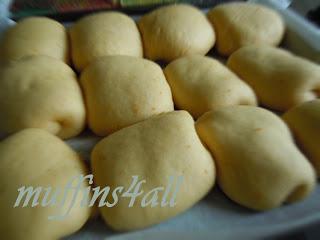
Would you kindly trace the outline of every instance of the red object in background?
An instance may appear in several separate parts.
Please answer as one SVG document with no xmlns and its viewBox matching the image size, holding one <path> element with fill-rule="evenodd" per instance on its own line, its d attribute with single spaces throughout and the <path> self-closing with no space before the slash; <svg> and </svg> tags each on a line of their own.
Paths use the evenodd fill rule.
<svg viewBox="0 0 320 240">
<path fill-rule="evenodd" d="M 119 6 L 119 5 L 120 4 L 113 0 L 89 0 L 91 1 L 83 0 L 73 1 L 57 0 L 55 6 L 56 4 L 56 7 L 59 12 L 63 12 L 74 11 L 78 9 L 93 10 L 107 8 L 115 8 Z"/>
<path fill-rule="evenodd" d="M 79 13 L 80 12 L 97 10 L 106 9 L 111 9 L 120 8 L 120 0 L 15 0 L 11 6 L 12 18 L 16 19 L 33 15 L 37 15 L 56 16 L 56 17 L 61 16 L 65 14 Z"/>
</svg>

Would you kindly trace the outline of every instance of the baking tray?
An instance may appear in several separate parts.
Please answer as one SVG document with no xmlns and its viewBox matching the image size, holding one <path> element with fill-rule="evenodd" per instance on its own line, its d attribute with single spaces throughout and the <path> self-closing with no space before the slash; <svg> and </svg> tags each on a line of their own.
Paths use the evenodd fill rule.
<svg viewBox="0 0 320 240">
<path fill-rule="evenodd" d="M 186 240 L 193 239 L 248 239 L 268 237 L 284 233 L 298 230 L 312 224 L 320 223 L 320 187 L 318 183 L 317 188 L 310 197 L 301 202 L 284 206 L 267 212 L 257 212 L 249 210 L 234 203 L 230 200 L 219 190 L 217 186 L 202 200 L 190 209 L 174 218 L 162 223 L 146 229 L 138 231 L 123 233 L 114 232 L 104 224 L 101 218 L 89 220 L 87 224 L 78 232 L 64 239 L 67 240 L 92 240 L 111 239 L 115 240 L 152 239 L 182 239 Z M 66 142 L 81 155 L 87 161 L 89 161 L 90 153 L 93 147 L 101 138 L 95 136 L 88 130 L 79 136 Z M 8 18 L 4 18 L 6 11 L 0 8 L 0 38 L 3 31 L 14 22 Z M 301 35 L 303 39 L 309 37 Z M 140 16 L 134 16 L 135 20 Z M 313 46 L 307 46 L 312 49 Z M 307 45 L 309 41 L 305 41 Z M 318 50 L 314 49 L 314 53 Z"/>
</svg>

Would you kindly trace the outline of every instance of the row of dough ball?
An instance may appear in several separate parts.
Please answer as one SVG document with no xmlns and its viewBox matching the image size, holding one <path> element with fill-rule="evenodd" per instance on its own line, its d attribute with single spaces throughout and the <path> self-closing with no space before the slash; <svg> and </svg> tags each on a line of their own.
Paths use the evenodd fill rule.
<svg viewBox="0 0 320 240">
<path fill-rule="evenodd" d="M 84 70 L 81 76 L 79 85 L 76 75 L 70 67 L 64 63 L 51 57 L 41 56 L 26 57 L 19 60 L 11 62 L 0 69 L 0 133 L 10 134 L 25 128 L 41 128 L 64 139 L 70 138 L 79 135 L 84 128 L 88 119 L 88 126 L 98 135 L 104 136 L 125 127 L 163 112 L 174 111 L 174 106 L 171 91 L 161 67 L 155 63 L 139 57 L 120 56 L 110 56 L 99 59 Z M 84 89 L 82 94 L 81 87 Z"/>
<path fill-rule="evenodd" d="M 213 58 L 196 55 L 192 55 L 180 58 L 172 62 L 163 70 L 156 63 L 142 58 L 127 56 L 108 56 L 100 58 L 85 68 L 80 77 L 80 88 L 76 75 L 70 67 L 64 63 L 51 57 L 41 56 L 32 56 L 8 63 L 0 68 L 0 133 L 10 134 L 25 128 L 42 128 L 64 139 L 76 136 L 84 129 L 87 120 L 89 126 L 96 135 L 104 136 L 160 113 L 173 111 L 175 104 L 178 109 L 187 110 L 196 119 L 206 112 L 223 107 L 235 105 L 251 105 L 255 107 L 258 103 L 272 109 L 285 111 L 304 102 L 318 98 L 320 94 L 320 67 L 316 64 L 283 50 L 272 47 L 247 46 L 238 50 L 229 57 L 227 67 Z"/>
<path fill-rule="evenodd" d="M 71 26 L 70 31 L 71 53 L 74 66 L 80 71 L 93 61 L 101 57 L 111 55 L 124 55 L 148 58 L 152 60 L 164 60 L 169 62 L 183 56 L 196 54 L 205 55 L 214 45 L 217 39 L 217 51 L 226 57 L 242 46 L 255 44 L 276 46 L 281 42 L 285 29 L 282 19 L 276 12 L 263 6 L 246 3 L 229 3 L 217 6 L 208 12 L 208 18 L 198 9 L 192 6 L 184 4 L 171 5 L 159 8 L 141 17 L 137 26 L 134 20 L 124 14 L 116 12 L 111 12 L 94 14 L 84 17 Z M 43 55 L 50 56 L 63 61 L 69 63 L 68 35 L 63 25 L 53 20 L 41 17 L 23 19 L 6 33 L 1 48 L 2 61 L 17 60 L 25 56 L 36 55 Z"/>
<path fill-rule="evenodd" d="M 175 111 L 159 115 L 120 130 L 101 140 L 93 149 L 90 163 L 96 186 L 124 187 L 124 192 L 128 189 L 133 175 L 138 175 L 147 182 L 141 186 L 144 193 L 159 186 L 166 186 L 168 176 L 184 176 L 183 181 L 176 198 L 176 205 L 172 207 L 151 206 L 143 208 L 138 204 L 141 200 L 141 194 L 136 200 L 136 204 L 129 208 L 129 198 L 119 198 L 119 202 L 111 208 L 106 206 L 99 209 L 105 222 L 114 229 L 119 231 L 140 229 L 169 219 L 189 209 L 207 194 L 215 184 L 216 176 L 218 184 L 230 199 L 246 207 L 257 210 L 265 210 L 278 207 L 284 203 L 302 200 L 312 192 L 316 183 L 315 172 L 308 161 L 295 145 L 287 125 L 275 114 L 262 108 L 251 106 L 231 106 L 208 112 L 198 119 L 196 123 L 187 111 Z M 0 226 L 0 234 L 7 239 L 27 240 L 48 239 L 57 239 L 77 231 L 89 219 L 93 209 L 81 207 L 82 194 L 77 195 L 74 207 L 67 218 L 61 221 L 48 221 L 47 217 L 61 212 L 57 206 L 29 208 L 13 208 L 18 188 L 24 186 L 63 187 L 74 176 L 89 173 L 82 161 L 74 151 L 58 138 L 41 129 L 25 129 L 0 142 L 0 157 L 2 161 L 0 171 L 0 210 L 6 218 Z M 310 125 L 320 119 L 320 99 L 292 110 L 285 117 L 293 127 L 302 142 L 314 137 L 319 138 L 319 125 Z M 72 193 L 65 203 L 67 207 L 72 200 Z M 318 134 L 312 132 L 312 126 L 316 126 Z M 313 148 L 314 154 L 319 154 L 318 148 Z M 165 193 L 159 192 L 158 199 L 162 198 Z M 45 197 L 41 194 L 40 201 Z M 85 182 L 83 188 L 88 186 Z"/>
<path fill-rule="evenodd" d="M 207 57 L 199 56 L 191 56 L 177 60 L 168 66 L 163 73 L 162 69 L 155 63 L 141 58 L 118 55 L 100 58 L 88 66 L 81 74 L 80 83 L 83 90 L 84 100 L 74 72 L 69 66 L 55 59 L 44 56 L 26 57 L 8 64 L 0 70 L 0 109 L 2 113 L 0 120 L 0 131 L 9 134 L 25 128 L 42 128 L 64 139 L 76 136 L 83 130 L 87 118 L 89 126 L 95 134 L 102 136 L 112 133 L 122 128 L 163 112 L 173 111 L 174 107 L 171 90 L 176 104 L 180 109 L 188 110 L 194 117 L 198 117 L 208 110 L 224 106 L 241 104 L 256 105 L 256 98 L 252 89 L 218 61 Z"/>
<path fill-rule="evenodd" d="M 98 185 L 124 186 L 128 189 L 130 180 L 132 174 L 137 173 L 148 180 L 144 188 L 147 192 L 157 185 L 166 184 L 164 176 L 177 175 L 184 175 L 184 182 L 178 194 L 178 201 L 174 209 L 164 209 L 159 206 L 151 208 L 142 208 L 138 206 L 128 209 L 129 200 L 124 200 L 112 208 L 100 208 L 102 216 L 106 223 L 114 229 L 119 230 L 133 230 L 143 228 L 161 222 L 178 214 L 189 208 L 206 195 L 214 185 L 216 176 L 219 185 L 229 198 L 243 206 L 256 210 L 269 210 L 280 206 L 284 203 L 290 203 L 299 201 L 307 197 L 314 190 L 316 183 L 316 172 L 308 160 L 295 144 L 289 128 L 279 116 L 265 109 L 253 106 L 231 106 L 207 112 L 195 122 L 187 111 L 176 111 L 159 115 L 121 130 L 101 140 L 94 148 L 91 155 L 91 166 Z M 320 100 L 313 103 L 308 102 L 310 112 L 317 108 L 317 113 L 304 120 L 304 124 L 295 121 L 297 128 L 301 131 L 308 127 L 308 123 L 320 120 L 319 110 Z M 307 133 L 304 137 L 314 137 L 316 133 L 311 136 Z M 319 135 L 312 140 L 319 142 Z M 312 149 L 319 154 L 318 148 Z M 164 193 L 159 193 L 160 199 Z M 307 108 L 301 105 L 300 109 Z"/>
<path fill-rule="evenodd" d="M 179 177 L 181 174 L 184 178 L 176 198 L 181 200 L 173 207 L 141 207 L 141 195 L 137 198 L 134 206 L 129 208 L 129 198 L 120 198 L 117 205 L 109 209 L 105 207 L 99 208 L 105 221 L 116 230 L 126 230 L 146 227 L 160 222 L 172 217 L 190 208 L 207 194 L 213 186 L 215 181 L 215 171 L 214 162 L 209 152 L 202 144 L 196 132 L 193 118 L 186 112 L 172 112 L 160 115 L 119 131 L 99 143 L 92 152 L 91 167 L 94 175 L 95 185 L 102 188 L 108 185 L 112 192 L 115 187 L 124 186 L 123 192 L 128 190 L 133 175 L 139 175 L 140 180 L 144 179 L 148 182 L 142 186 L 142 191 L 147 192 L 157 187 L 166 186 L 169 176 Z M 38 206 L 34 208 L 30 206 L 13 208 L 17 195 L 17 189 L 23 186 L 35 186 L 58 188 L 64 189 L 65 185 L 75 176 L 89 174 L 83 162 L 76 153 L 59 138 L 43 130 L 30 128 L 21 131 L 0 142 L 0 157 L 1 161 L 0 176 L 0 212 L 7 218 L 1 220 L 0 233 L 3 238 L 19 240 L 59 239 L 76 231 L 82 227 L 92 214 L 95 208 L 81 207 L 80 204 L 84 197 L 82 192 L 76 196 L 75 203 L 70 213 L 65 219 L 56 221 L 48 221 L 49 216 L 65 213 L 72 201 L 73 196 L 72 191 L 68 196 L 62 209 L 56 205 L 44 207 Z M 38 202 L 42 202 L 45 196 L 41 194 Z M 84 188 L 88 187 L 88 183 L 83 183 Z M 60 194 L 57 201 L 61 201 L 62 195 Z M 163 197 L 163 192 L 159 194 L 159 199 Z M 194 191 L 189 191 L 192 186 Z"/>
</svg>

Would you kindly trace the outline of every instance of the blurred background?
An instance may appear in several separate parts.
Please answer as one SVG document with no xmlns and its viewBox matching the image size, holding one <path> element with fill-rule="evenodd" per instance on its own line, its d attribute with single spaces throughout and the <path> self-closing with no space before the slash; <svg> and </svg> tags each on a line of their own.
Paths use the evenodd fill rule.
<svg viewBox="0 0 320 240">
<path fill-rule="evenodd" d="M 179 3 L 183 2 L 190 3 L 196 5 L 200 7 L 210 7 L 222 2 L 228 2 L 224 0 L 157 0 L 16 0 L 12 2 L 11 10 L 13 18 L 19 18 L 30 15 L 50 15 L 56 18 L 61 18 L 63 17 L 68 19 L 77 17 L 78 16 L 93 11 L 111 9 L 115 9 L 127 12 L 132 12 L 136 13 L 139 12 L 143 12 L 164 4 L 175 3 Z"/>
</svg>

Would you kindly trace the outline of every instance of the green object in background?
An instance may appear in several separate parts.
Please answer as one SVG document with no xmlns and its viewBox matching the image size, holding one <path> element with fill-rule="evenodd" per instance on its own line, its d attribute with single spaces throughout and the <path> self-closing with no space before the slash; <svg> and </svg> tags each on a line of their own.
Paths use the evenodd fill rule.
<svg viewBox="0 0 320 240">
<path fill-rule="evenodd" d="M 55 17 L 57 18 L 65 16 L 70 16 L 73 14 L 88 12 L 107 9 L 128 10 L 145 10 L 162 4 L 175 3 L 179 3 L 184 2 L 189 3 L 203 7 L 209 7 L 221 2 L 226 2 L 221 0 L 14 0 L 11 9 L 11 15 L 13 19 L 17 19 L 33 15 L 43 15 Z"/>
<path fill-rule="evenodd" d="M 114 9 L 119 8 L 119 0 L 15 0 L 11 6 L 11 14 L 14 19 L 21 18 L 33 15 L 60 15 L 73 13 L 77 12 L 88 11 L 92 11 L 102 9 Z"/>
</svg>

